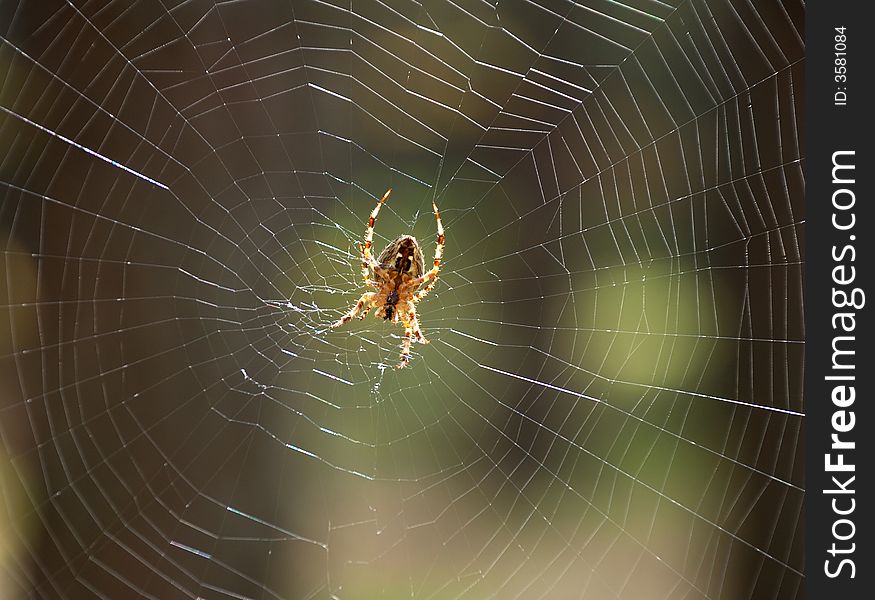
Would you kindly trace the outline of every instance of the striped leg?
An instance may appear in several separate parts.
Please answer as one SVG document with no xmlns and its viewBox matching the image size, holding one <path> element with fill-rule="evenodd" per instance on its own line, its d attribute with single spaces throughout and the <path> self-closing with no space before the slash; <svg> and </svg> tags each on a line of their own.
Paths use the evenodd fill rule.
<svg viewBox="0 0 875 600">
<path fill-rule="evenodd" d="M 409 300 L 408 305 L 408 315 L 410 315 L 410 326 L 417 342 L 423 344 L 428 344 L 429 342 L 422 333 L 420 327 L 413 302 Z"/>
<path fill-rule="evenodd" d="M 426 287 L 414 294 L 413 301 L 417 302 L 427 295 L 435 286 L 440 268 L 445 242 L 445 238 L 444 231 L 438 208 L 433 201 L 433 208 L 436 219 L 437 229 L 435 258 L 432 269 L 411 283 L 413 287 L 420 285 L 425 282 L 429 282 Z"/>
<path fill-rule="evenodd" d="M 409 324 L 405 326 L 405 331 L 400 358 L 400 362 L 397 366 L 398 369 L 403 368 L 409 363 L 412 339 L 411 337 L 412 333 L 412 329 Z"/>
<path fill-rule="evenodd" d="M 370 306 L 371 303 L 377 294 L 374 292 L 365 292 L 360 298 L 354 307 L 340 319 L 331 325 L 331 328 L 336 328 L 341 326 L 350 321 L 356 314 L 360 310 L 366 305 Z"/>
<path fill-rule="evenodd" d="M 389 188 L 378 202 L 371 214 L 368 221 L 368 225 L 366 230 L 365 243 L 361 246 L 362 262 L 361 270 L 363 278 L 367 283 L 369 276 L 368 268 L 373 268 L 376 262 L 372 255 L 371 250 L 373 243 L 374 226 L 380 209 L 390 196 L 392 190 Z"/>
<path fill-rule="evenodd" d="M 364 244 L 360 248 L 360 255 L 362 259 L 362 266 L 363 274 L 367 272 L 367 268 L 369 267 L 373 269 L 375 275 L 381 278 L 388 278 L 388 271 L 382 268 L 370 252 L 366 252 Z M 365 284 L 378 289 L 381 287 L 379 283 L 372 280 L 367 276 L 365 276 Z"/>
</svg>

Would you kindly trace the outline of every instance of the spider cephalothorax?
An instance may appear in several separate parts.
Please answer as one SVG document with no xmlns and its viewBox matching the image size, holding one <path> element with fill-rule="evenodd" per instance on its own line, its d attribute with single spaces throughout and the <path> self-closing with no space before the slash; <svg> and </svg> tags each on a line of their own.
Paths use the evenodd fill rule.
<svg viewBox="0 0 875 600">
<path fill-rule="evenodd" d="M 364 293 L 354 307 L 331 327 L 338 327 L 348 322 L 361 310 L 358 318 L 363 319 L 371 309 L 376 309 L 375 316 L 404 326 L 405 331 L 399 368 L 406 366 L 410 359 L 410 348 L 413 335 L 419 343 L 428 344 L 420 329 L 414 303 L 422 299 L 434 286 L 439 272 L 445 238 L 437 205 L 432 203 L 437 225 L 437 243 L 433 268 L 424 273 L 424 263 L 420 246 L 414 236 L 402 235 L 391 243 L 374 259 L 371 249 L 375 222 L 380 209 L 391 193 L 390 188 L 380 200 L 370 215 L 364 243 L 360 248 L 362 260 L 362 275 L 366 285 L 377 290 Z M 420 285 L 427 282 L 427 286 L 419 290 Z"/>
</svg>

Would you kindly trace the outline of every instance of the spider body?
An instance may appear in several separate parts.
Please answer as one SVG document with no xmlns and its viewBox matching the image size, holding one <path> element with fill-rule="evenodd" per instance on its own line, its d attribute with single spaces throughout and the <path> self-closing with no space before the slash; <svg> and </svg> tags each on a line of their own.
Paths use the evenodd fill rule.
<svg viewBox="0 0 875 600">
<path fill-rule="evenodd" d="M 385 300 L 383 318 L 387 320 L 392 318 L 398 304 L 401 299 L 400 292 L 405 289 L 404 284 L 421 275 L 423 271 L 423 262 L 421 250 L 415 238 L 408 235 L 400 237 L 386 247 L 379 256 L 377 263 L 389 273 L 389 284 L 390 290 Z"/>
<path fill-rule="evenodd" d="M 371 309 L 376 309 L 374 316 L 404 326 L 405 334 L 402 343 L 401 358 L 398 368 L 406 366 L 410 359 L 410 349 L 413 337 L 420 343 L 428 344 L 420 329 L 415 306 L 434 286 L 439 272 L 445 238 L 442 224 L 437 206 L 432 203 L 437 225 L 437 244 L 433 268 L 425 273 L 422 252 L 416 239 L 410 235 L 403 235 L 392 242 L 375 259 L 371 252 L 374 226 L 380 209 L 391 193 L 390 188 L 380 200 L 370 215 L 364 243 L 360 248 L 362 261 L 361 270 L 364 283 L 377 291 L 365 292 L 351 310 L 330 327 L 340 327 L 355 317 L 363 319 Z M 419 290 L 422 283 L 427 285 Z"/>
</svg>

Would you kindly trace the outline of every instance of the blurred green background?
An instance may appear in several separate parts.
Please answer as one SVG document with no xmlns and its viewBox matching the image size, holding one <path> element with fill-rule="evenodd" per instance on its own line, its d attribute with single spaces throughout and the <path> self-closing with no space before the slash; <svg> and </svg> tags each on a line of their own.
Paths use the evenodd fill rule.
<svg viewBox="0 0 875 600">
<path fill-rule="evenodd" d="M 796 598 L 802 595 L 802 277 L 803 9 L 800 5 L 693 2 L 476 4 L 331 2 L 0 3 L 0 166 L 3 317 L 0 321 L 0 480 L 0 596 L 60 598 Z M 448 239 L 441 278 L 418 312 L 429 346 L 415 345 L 410 367 L 395 371 L 403 329 L 370 317 L 330 332 L 327 327 L 362 294 L 357 253 L 370 210 L 388 186 L 394 190 L 376 225 L 377 250 L 403 232 L 417 236 L 429 261 L 434 251 L 433 199 L 440 207 Z"/>
</svg>

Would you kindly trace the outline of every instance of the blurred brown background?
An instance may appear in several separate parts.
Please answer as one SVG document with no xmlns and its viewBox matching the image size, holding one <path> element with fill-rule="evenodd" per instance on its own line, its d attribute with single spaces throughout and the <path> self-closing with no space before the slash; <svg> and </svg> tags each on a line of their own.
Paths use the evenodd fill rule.
<svg viewBox="0 0 875 600">
<path fill-rule="evenodd" d="M 802 224 L 803 8 L 795 3 L 683 2 L 392 3 L 286 1 L 95 2 L 0 2 L 0 246 L 3 250 L 0 332 L 0 597 L 5 598 L 796 598 L 802 595 Z M 390 185 L 394 191 L 377 224 L 377 247 L 405 231 L 422 239 L 428 261 L 435 248 L 431 200 L 438 201 L 447 231 L 445 263 L 437 289 L 418 309 L 429 346 L 417 345 L 409 368 L 395 372 L 401 329 L 370 318 L 333 332 L 325 329 L 361 294 L 356 249 L 375 201 Z"/>
</svg>

